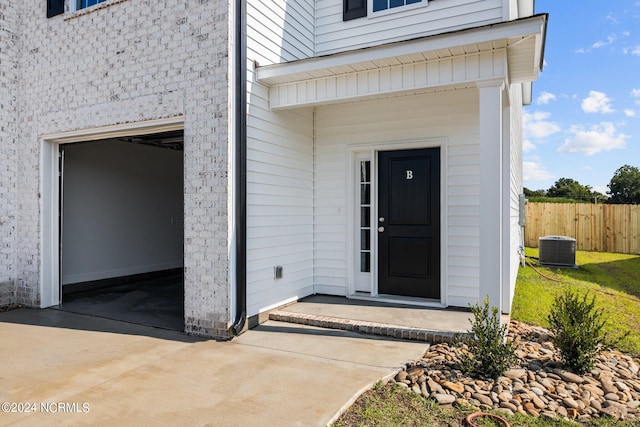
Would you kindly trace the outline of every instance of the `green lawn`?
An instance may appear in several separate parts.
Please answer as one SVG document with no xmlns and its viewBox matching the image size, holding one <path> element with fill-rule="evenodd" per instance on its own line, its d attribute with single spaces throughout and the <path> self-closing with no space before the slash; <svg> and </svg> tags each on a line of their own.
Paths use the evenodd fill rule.
<svg viewBox="0 0 640 427">
<path fill-rule="evenodd" d="M 432 400 L 426 400 L 422 396 L 407 391 L 392 383 L 384 385 L 379 384 L 359 397 L 356 401 L 331 427 L 446 427 L 467 425 L 464 421 L 467 415 L 478 411 L 473 406 L 440 406 Z M 489 411 L 505 418 L 511 426 L 526 427 L 568 427 L 584 425 L 556 418 L 552 419 L 540 418 L 518 414 L 510 416 L 494 411 Z M 620 422 L 610 418 L 599 418 L 591 421 L 587 426 L 598 427 L 638 427 L 639 424 L 634 421 Z M 492 420 L 486 418 L 474 420 L 479 427 L 497 427 L 503 425 Z"/>
<path fill-rule="evenodd" d="M 557 282 L 542 277 L 529 266 L 520 269 L 518 277 L 512 309 L 512 318 L 526 323 L 548 327 L 547 316 L 556 295 L 562 292 L 568 287 L 581 293 L 587 292 L 596 297 L 597 306 L 604 309 L 604 315 L 607 320 L 606 331 L 614 337 L 629 329 L 631 335 L 620 344 L 620 350 L 640 356 L 640 256 L 609 253 L 589 252 L 578 251 L 576 257 L 578 269 L 534 267 L 546 276 L 561 280 Z M 537 249 L 526 248 L 527 256 L 538 257 Z"/>
</svg>

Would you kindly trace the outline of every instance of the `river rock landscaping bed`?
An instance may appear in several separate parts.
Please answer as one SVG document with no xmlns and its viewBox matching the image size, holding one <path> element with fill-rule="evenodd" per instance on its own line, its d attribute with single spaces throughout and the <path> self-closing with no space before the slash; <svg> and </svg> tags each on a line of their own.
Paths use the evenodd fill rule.
<svg viewBox="0 0 640 427">
<path fill-rule="evenodd" d="M 618 420 L 640 420 L 640 380 L 638 374 L 640 367 L 640 360 L 615 350 L 600 352 L 593 370 L 583 375 L 577 375 L 563 368 L 548 330 L 511 320 L 508 337 L 517 345 L 516 354 L 520 364 L 509 370 L 495 380 L 463 373 L 459 368 L 459 356 L 467 351 L 466 344 L 454 345 L 444 343 L 431 345 L 427 353 L 420 359 L 408 365 L 393 378 L 399 385 L 443 405 L 452 404 L 477 406 L 480 410 L 494 409 L 509 414 L 521 413 L 536 417 L 560 417 L 585 423 L 594 418 L 608 416 Z"/>
</svg>

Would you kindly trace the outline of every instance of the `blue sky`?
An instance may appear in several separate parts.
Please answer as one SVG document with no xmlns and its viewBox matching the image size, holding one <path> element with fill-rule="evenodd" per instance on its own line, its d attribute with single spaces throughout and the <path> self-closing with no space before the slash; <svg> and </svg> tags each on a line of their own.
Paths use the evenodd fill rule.
<svg viewBox="0 0 640 427">
<path fill-rule="evenodd" d="M 640 167 L 640 0 L 593 1 L 535 0 L 536 13 L 549 13 L 543 72 L 533 84 L 533 97 L 531 105 L 524 107 L 524 186 L 532 190 L 547 189 L 559 178 L 571 178 L 598 191 L 605 193 L 609 182 L 616 169 L 625 164 Z"/>
</svg>

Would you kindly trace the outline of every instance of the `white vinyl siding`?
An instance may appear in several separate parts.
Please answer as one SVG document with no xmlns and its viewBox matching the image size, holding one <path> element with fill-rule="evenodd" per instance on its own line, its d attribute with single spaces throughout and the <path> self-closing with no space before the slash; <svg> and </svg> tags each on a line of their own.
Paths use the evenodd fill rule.
<svg viewBox="0 0 640 427">
<path fill-rule="evenodd" d="M 316 55 L 323 55 L 419 37 L 501 22 L 503 18 L 503 0 L 440 0 L 428 2 L 428 6 L 420 8 L 411 8 L 404 11 L 399 8 L 398 12 L 381 16 L 370 16 L 342 22 L 342 0 L 317 1 L 316 18 Z"/>
<path fill-rule="evenodd" d="M 250 61 L 256 61 L 261 65 L 286 62 L 312 57 L 315 55 L 314 18 L 314 0 L 295 0 L 283 1 L 261 0 L 247 1 L 247 31 L 248 57 Z"/>
<path fill-rule="evenodd" d="M 319 109 L 316 114 L 317 136 L 315 176 L 316 187 L 315 200 L 316 226 L 314 235 L 316 263 L 315 279 L 318 292 L 339 295 L 346 295 L 348 283 L 347 278 L 347 260 L 348 206 L 350 202 L 347 198 L 348 168 L 348 158 L 346 146 L 341 140 L 337 141 L 330 137 L 325 139 L 325 135 L 333 130 L 326 126 L 325 117 L 331 116 L 333 111 L 342 111 L 342 119 L 349 121 L 352 114 L 346 112 L 339 108 L 328 107 Z"/>
<path fill-rule="evenodd" d="M 348 148 L 350 144 L 371 144 L 426 140 L 439 137 L 447 143 L 440 148 L 445 154 L 443 189 L 445 193 L 442 222 L 445 232 L 442 244 L 445 269 L 441 272 L 447 286 L 446 302 L 450 305 L 466 307 L 467 303 L 478 301 L 479 240 L 479 168 L 477 91 L 472 89 L 455 92 L 411 96 L 382 100 L 318 107 L 316 114 L 315 202 L 316 212 L 315 252 L 316 256 L 316 291 L 344 295 L 346 291 L 348 273 L 347 208 L 348 202 Z"/>
<path fill-rule="evenodd" d="M 251 1 L 248 6 L 247 30 L 248 54 L 248 87 L 247 146 L 247 315 L 251 316 L 313 293 L 313 114 L 311 109 L 298 109 L 279 113 L 269 110 L 268 88 L 256 82 L 253 72 L 253 60 L 261 64 L 276 63 L 313 56 L 313 1 Z M 274 266 L 283 266 L 283 278 L 274 279 Z"/>
<path fill-rule="evenodd" d="M 277 114 L 266 110 L 266 100 L 254 103 L 248 117 L 247 188 L 247 273 L 248 315 L 251 316 L 280 304 L 293 297 L 301 298 L 313 292 L 313 170 L 312 115 L 310 110 L 296 110 Z M 275 280 L 273 272 L 274 266 L 283 266 L 283 278 Z M 255 90 L 252 94 L 256 102 Z"/>
<path fill-rule="evenodd" d="M 248 161 L 247 194 L 248 202 L 247 259 L 248 315 L 253 315 L 312 293 L 346 295 L 353 289 L 350 274 L 358 268 L 358 254 L 347 252 L 355 245 L 349 241 L 354 201 L 349 190 L 352 147 L 358 144 L 372 146 L 384 143 L 387 150 L 396 142 L 442 140 L 442 278 L 444 286 L 443 303 L 463 307 L 478 300 L 480 293 L 480 118 L 477 80 L 505 77 L 507 50 L 502 46 L 493 46 L 490 52 L 474 53 L 459 51 L 454 58 L 418 58 L 403 65 L 391 58 L 374 70 L 335 75 L 322 74 L 301 82 L 281 83 L 271 82 L 270 88 L 256 80 L 254 61 L 263 66 L 340 52 L 500 22 L 504 19 L 506 0 L 433 0 L 425 7 L 342 22 L 342 0 L 275 2 L 256 0 L 248 5 Z M 512 190 L 502 196 L 504 223 L 502 231 L 510 234 L 510 241 L 503 243 L 504 284 L 514 283 L 516 272 L 511 247 L 520 234 L 514 225 L 513 198 L 520 184 L 521 166 L 512 164 L 520 154 L 519 146 L 507 152 L 503 184 Z M 280 265 L 285 269 L 283 279 L 273 279 L 273 268 Z M 508 134 L 522 124 L 505 122 Z M 509 120 L 518 121 L 519 109 L 514 109 Z M 501 159 L 496 158 L 495 163 L 485 167 L 500 167 Z M 502 293 L 509 299 L 513 290 Z"/>
<path fill-rule="evenodd" d="M 448 291 L 448 304 L 456 306 L 466 306 L 473 298 L 477 298 L 478 292 L 479 262 L 479 249 L 480 245 L 479 236 L 479 192 L 479 150 L 477 130 L 468 123 L 470 135 L 466 141 L 460 140 L 457 144 L 451 141 L 448 151 L 447 162 L 448 177 L 446 190 L 446 199 L 448 214 L 446 237 L 448 245 L 447 269 L 446 280 Z M 472 102 L 478 101 L 476 97 Z"/>
<path fill-rule="evenodd" d="M 508 292 L 508 299 L 503 301 L 503 307 L 509 311 L 513 300 L 520 259 L 517 249 L 522 245 L 523 229 L 519 226 L 520 212 L 519 196 L 523 193 L 522 162 L 522 147 L 523 143 L 522 118 L 522 84 L 513 84 L 511 90 L 510 138 L 509 178 L 508 205 L 509 217 L 504 219 L 508 221 L 509 241 L 508 255 L 504 258 L 508 263 L 509 271 L 504 284 L 505 288 Z"/>
</svg>

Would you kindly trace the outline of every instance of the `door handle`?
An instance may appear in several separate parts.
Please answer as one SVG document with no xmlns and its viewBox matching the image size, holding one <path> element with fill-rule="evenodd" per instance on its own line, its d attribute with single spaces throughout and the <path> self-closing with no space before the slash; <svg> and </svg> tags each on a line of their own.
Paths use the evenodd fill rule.
<svg viewBox="0 0 640 427">
<path fill-rule="evenodd" d="M 383 232 L 385 231 L 385 228 L 381 226 L 379 228 L 378 226 L 378 231 L 382 233 Z"/>
</svg>

